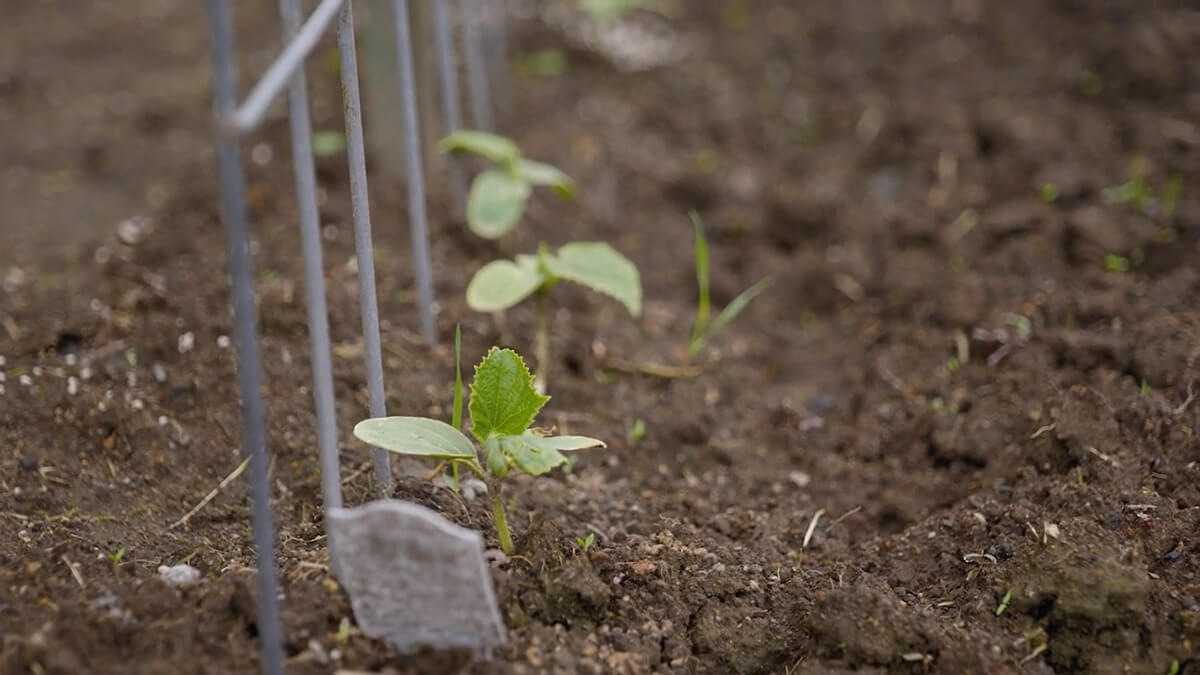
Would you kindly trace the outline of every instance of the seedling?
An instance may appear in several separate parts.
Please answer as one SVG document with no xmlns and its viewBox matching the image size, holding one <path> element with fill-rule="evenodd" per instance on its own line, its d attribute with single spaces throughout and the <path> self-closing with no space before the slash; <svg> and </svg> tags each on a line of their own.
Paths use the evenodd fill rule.
<svg viewBox="0 0 1200 675">
<path fill-rule="evenodd" d="M 595 533 L 590 533 L 584 538 L 576 537 L 574 540 L 577 545 L 582 551 L 585 555 L 594 544 L 595 540 Z"/>
<path fill-rule="evenodd" d="M 508 138 L 480 131 L 464 130 L 446 136 L 437 145 L 442 152 L 469 152 L 485 158 L 496 166 L 477 175 L 470 186 L 466 208 L 467 226 L 479 236 L 489 239 L 498 239 L 511 231 L 518 223 L 523 215 L 526 204 L 534 186 L 548 186 L 565 199 L 574 198 L 576 187 L 574 181 L 561 170 L 551 165 L 524 158 L 515 142 Z"/>
<path fill-rule="evenodd" d="M 1011 603 L 1012 595 L 1011 589 L 1008 589 L 1002 597 L 995 611 L 995 616 L 999 617 L 1005 612 Z"/>
<path fill-rule="evenodd" d="M 1130 259 L 1113 253 L 1108 253 L 1104 259 L 1104 267 L 1106 271 L 1117 273 L 1122 273 L 1127 272 L 1130 268 Z"/>
<path fill-rule="evenodd" d="M 466 468 L 489 484 L 494 522 L 502 551 L 508 556 L 514 552 L 507 521 L 499 481 L 515 470 L 536 476 L 545 474 L 568 461 L 563 452 L 605 446 L 601 440 L 580 436 L 552 436 L 549 431 L 532 427 L 536 415 L 550 398 L 535 391 L 530 373 L 520 356 L 512 350 L 493 347 L 475 368 L 468 407 L 474 441 L 454 426 L 430 418 L 397 416 L 365 419 L 355 426 L 353 435 L 368 444 L 401 454 L 428 457 Z M 484 461 L 480 462 L 476 442 L 483 449 Z"/>
<path fill-rule="evenodd" d="M 629 434 L 630 439 L 635 442 L 640 441 L 644 438 L 646 430 L 645 420 L 641 418 L 637 418 L 632 423 Z"/>
<path fill-rule="evenodd" d="M 1057 185 L 1052 182 L 1047 182 L 1040 187 L 1038 192 L 1040 200 L 1044 203 L 1049 204 L 1054 202 L 1060 197 L 1060 191 Z"/>
<path fill-rule="evenodd" d="M 513 307 L 531 295 L 535 297 L 537 320 L 535 340 L 535 357 L 537 361 L 536 387 L 539 393 L 546 392 L 549 358 L 549 291 L 561 281 L 569 281 L 617 300 L 635 317 L 641 313 L 642 291 L 638 270 L 634 264 L 607 244 L 598 242 L 577 242 L 564 245 L 552 254 L 543 243 L 536 255 L 520 254 L 513 260 L 498 260 L 487 264 L 476 273 L 467 287 L 466 299 L 469 306 L 476 311 L 495 312 Z"/>
<path fill-rule="evenodd" d="M 1154 198 L 1148 177 L 1147 163 L 1144 157 L 1136 156 L 1131 162 L 1128 181 L 1119 185 L 1107 188 L 1101 194 L 1106 204 L 1127 204 L 1134 209 L 1148 215 L 1156 213 L 1164 220 L 1170 220 L 1177 205 L 1182 188 L 1182 176 L 1176 172 L 1171 173 L 1163 184 L 1159 198 Z"/>
<path fill-rule="evenodd" d="M 1131 161 L 1128 181 L 1120 185 L 1105 189 L 1102 194 L 1104 201 L 1110 204 L 1127 203 L 1137 210 L 1145 212 L 1150 200 L 1150 192 L 1146 175 L 1147 171 L 1145 158 L 1138 156 Z"/>
<path fill-rule="evenodd" d="M 693 330 L 688 346 L 688 357 L 694 357 L 722 329 L 736 318 L 754 298 L 766 290 L 774 281 L 768 276 L 746 289 L 731 301 L 710 324 L 709 320 L 711 309 L 708 246 L 702 223 L 698 214 L 694 210 L 689 213 L 695 230 L 694 258 L 698 284 L 698 302 Z"/>
<path fill-rule="evenodd" d="M 114 566 L 119 566 L 121 563 L 126 553 L 126 549 L 122 547 L 112 552 L 105 554 L 106 559 Z"/>
</svg>

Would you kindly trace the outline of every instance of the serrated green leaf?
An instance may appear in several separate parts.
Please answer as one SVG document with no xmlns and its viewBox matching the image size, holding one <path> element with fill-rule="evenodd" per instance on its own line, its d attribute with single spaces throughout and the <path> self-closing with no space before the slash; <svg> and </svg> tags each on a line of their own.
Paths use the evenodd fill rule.
<svg viewBox="0 0 1200 675">
<path fill-rule="evenodd" d="M 438 149 L 442 152 L 451 152 L 466 151 L 482 156 L 498 164 L 513 162 L 521 155 L 516 143 L 509 138 L 485 132 L 470 130 L 462 130 L 448 135 L 438 142 Z"/>
<path fill-rule="evenodd" d="M 602 446 L 602 442 L 596 439 L 578 436 L 543 436 L 532 431 L 519 435 L 509 435 L 497 437 L 500 449 L 515 467 L 524 472 L 533 475 L 541 475 L 565 463 L 568 459 L 560 452 Z"/>
<path fill-rule="evenodd" d="M 622 303 L 634 317 L 640 315 L 642 300 L 642 290 L 638 270 L 633 263 L 606 243 L 598 242 L 580 242 L 563 245 L 555 255 L 546 257 L 547 267 L 554 276 L 576 283 L 613 298 Z"/>
<path fill-rule="evenodd" d="M 473 182 L 469 191 L 466 209 L 466 217 L 469 228 L 479 236 L 490 239 L 500 238 L 512 230 L 520 220 L 531 191 L 531 184 L 522 177 L 498 170 L 487 170 L 478 175 Z"/>
<path fill-rule="evenodd" d="M 469 408 L 472 434 L 482 442 L 495 434 L 504 435 L 519 435 L 531 426 L 536 415 L 550 397 L 536 393 L 532 376 L 520 356 L 512 350 L 492 347 L 481 363 L 476 366 L 474 379 L 470 386 Z"/>
<path fill-rule="evenodd" d="M 545 186 L 552 187 L 559 196 L 565 199 L 570 199 L 574 197 L 576 192 L 576 184 L 566 173 L 554 166 L 544 163 L 521 158 L 516 161 L 515 168 L 516 172 L 531 184 L 537 186 Z"/>
<path fill-rule="evenodd" d="M 475 311 L 487 312 L 504 310 L 517 304 L 534 292 L 545 281 L 537 268 L 536 262 L 499 260 L 487 264 L 477 272 L 470 282 L 466 292 L 467 304 Z"/>
<path fill-rule="evenodd" d="M 476 460 L 475 447 L 468 437 L 453 427 L 441 421 L 418 417 L 393 416 L 395 417 L 371 418 L 359 422 L 353 429 L 354 436 L 371 445 L 401 454 L 425 456 L 439 459 Z"/>
</svg>

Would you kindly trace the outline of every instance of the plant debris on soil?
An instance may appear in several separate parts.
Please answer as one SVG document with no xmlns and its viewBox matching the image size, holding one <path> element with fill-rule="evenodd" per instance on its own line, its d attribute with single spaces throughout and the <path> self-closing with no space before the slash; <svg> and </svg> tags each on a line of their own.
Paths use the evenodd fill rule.
<svg viewBox="0 0 1200 675">
<path fill-rule="evenodd" d="M 1200 13 L 1186 0 L 1063 2 L 710 0 L 667 19 L 644 10 L 628 16 L 631 56 L 554 12 L 513 17 L 513 53 L 563 50 L 564 73 L 513 81 L 501 128 L 529 154 L 564 168 L 581 186 L 577 204 L 536 197 L 511 241 L 481 242 L 452 216 L 441 178 L 429 180 L 440 346 L 425 346 L 417 334 L 402 181 L 373 171 L 371 189 L 389 412 L 448 419 L 453 367 L 450 337 L 459 322 L 468 363 L 495 343 L 530 353 L 533 309 L 516 308 L 501 323 L 465 308 L 464 286 L 482 262 L 548 241 L 606 240 L 640 266 L 647 310 L 633 322 L 616 303 L 561 288 L 546 425 L 608 442 L 550 478 L 513 481 L 509 514 L 518 552 L 492 570 L 510 642 L 484 662 L 453 652 L 400 657 L 355 630 L 348 602 L 329 572 L 323 530 L 298 240 L 284 107 L 246 144 L 287 657 L 289 673 L 1200 673 L 1200 250 Z M 58 1 L 16 7 L 0 29 L 0 190 L 5 206 L 0 273 L 0 669 L 5 673 L 252 673 L 259 665 L 247 493 L 240 475 L 179 522 L 242 464 L 230 317 L 214 170 L 202 3 L 75 4 Z M 345 499 L 350 506 L 373 498 L 368 452 L 348 431 L 367 414 L 345 159 L 318 158 Z M 712 248 L 713 302 L 720 305 L 769 273 L 778 280 L 690 366 L 683 358 L 695 304 L 689 208 L 703 216 Z M 468 501 L 418 475 L 398 476 L 396 497 L 428 506 L 495 542 L 485 498 Z M 239 6 L 244 86 L 278 48 L 273 4 Z M 336 72 L 311 67 L 316 130 L 341 128 Z M 200 571 L 196 582 L 169 584 L 158 570 L 183 564 Z"/>
</svg>

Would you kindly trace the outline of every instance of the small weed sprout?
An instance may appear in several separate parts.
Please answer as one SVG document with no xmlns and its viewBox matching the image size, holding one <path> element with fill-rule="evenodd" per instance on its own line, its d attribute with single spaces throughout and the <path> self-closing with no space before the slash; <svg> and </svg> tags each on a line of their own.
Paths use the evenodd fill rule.
<svg viewBox="0 0 1200 675">
<path fill-rule="evenodd" d="M 576 537 L 574 540 L 576 544 L 585 555 L 594 544 L 595 540 L 595 533 L 589 533 L 585 538 Z"/>
<path fill-rule="evenodd" d="M 715 335 L 738 316 L 754 298 L 766 290 L 774 281 L 768 276 L 746 289 L 732 300 L 710 324 L 709 319 L 711 310 L 708 245 L 702 222 L 698 214 L 693 210 L 689 214 L 695 229 L 694 258 L 698 285 L 698 297 L 696 314 L 692 334 L 688 344 L 688 356 L 693 357 L 702 350 Z"/>
<path fill-rule="evenodd" d="M 1106 271 L 1116 273 L 1123 273 L 1129 271 L 1130 267 L 1130 260 L 1126 257 L 1113 253 L 1105 254 L 1104 263 L 1104 267 Z"/>
<path fill-rule="evenodd" d="M 1150 183 L 1147 177 L 1148 171 L 1146 158 L 1137 155 L 1130 163 L 1129 178 L 1125 183 L 1104 189 L 1101 196 L 1106 204 L 1127 204 L 1132 208 L 1144 214 L 1161 216 L 1162 220 L 1170 220 L 1174 213 L 1182 188 L 1182 176 L 1177 172 L 1171 173 L 1163 184 L 1159 198 L 1155 199 Z"/>
<path fill-rule="evenodd" d="M 466 303 L 477 312 L 497 312 L 511 308 L 531 295 L 535 297 L 537 324 L 535 339 L 535 356 L 537 363 L 536 387 L 539 393 L 546 392 L 549 361 L 549 291 L 561 281 L 569 281 L 617 300 L 635 317 L 641 315 L 642 291 L 639 273 L 634 264 L 605 242 L 576 242 L 564 245 L 552 254 L 543 243 L 536 255 L 520 254 L 513 260 L 498 260 L 487 264 L 474 275 L 466 291 Z"/>
<path fill-rule="evenodd" d="M 550 398 L 535 391 L 530 373 L 520 356 L 512 350 L 493 347 L 475 368 L 468 405 L 473 441 L 456 427 L 430 418 L 397 416 L 365 419 L 356 425 L 353 432 L 360 441 L 401 454 L 427 457 L 449 463 L 455 469 L 465 467 L 489 484 L 493 518 L 502 551 L 507 555 L 513 554 L 513 545 L 507 522 L 499 481 L 515 470 L 535 476 L 545 474 L 568 461 L 563 452 L 605 446 L 601 440 L 580 436 L 552 436 L 549 431 L 532 427 L 536 415 Z M 480 463 L 476 443 L 483 448 L 484 462 Z M 454 415 L 460 417 L 461 397 L 455 396 L 460 403 Z"/>
<path fill-rule="evenodd" d="M 630 440 L 636 442 L 640 441 L 645 437 L 646 429 L 646 425 L 644 419 L 638 418 L 633 421 L 630 429 L 629 436 Z"/>
<path fill-rule="evenodd" d="M 123 547 L 112 552 L 105 554 L 105 558 L 114 566 L 119 566 L 123 560 L 127 550 Z"/>
<path fill-rule="evenodd" d="M 468 152 L 485 158 L 494 164 L 494 168 L 485 170 L 475 177 L 469 191 L 466 208 L 467 226 L 478 236 L 488 239 L 498 239 L 511 231 L 519 222 L 525 210 L 525 206 L 534 186 L 548 186 L 565 199 L 574 198 L 576 187 L 574 181 L 561 170 L 551 165 L 524 158 L 515 142 L 508 138 L 480 131 L 464 130 L 448 135 L 437 144 L 440 151 L 449 153 Z"/>
</svg>

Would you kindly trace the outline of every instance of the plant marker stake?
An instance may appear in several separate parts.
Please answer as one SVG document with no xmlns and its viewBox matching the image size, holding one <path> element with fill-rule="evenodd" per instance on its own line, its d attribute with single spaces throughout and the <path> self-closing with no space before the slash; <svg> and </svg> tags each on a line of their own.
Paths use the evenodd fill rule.
<svg viewBox="0 0 1200 675">
<path fill-rule="evenodd" d="M 393 11 L 395 22 L 397 68 L 405 139 L 404 144 L 410 228 L 418 301 L 418 311 L 423 336 L 430 345 L 437 343 L 436 328 L 433 315 L 432 278 L 421 147 L 410 30 L 407 0 L 393 0 Z"/>
<path fill-rule="evenodd" d="M 345 0 L 323 0 L 313 12 L 310 18 L 299 30 L 264 74 L 240 107 L 231 108 L 225 119 L 230 130 L 239 133 L 249 132 L 260 124 L 270 105 L 289 83 L 293 74 L 299 69 L 318 42 Z"/>
<path fill-rule="evenodd" d="M 243 421 L 243 447 L 249 458 L 249 473 L 252 504 L 251 523 L 255 545 L 258 585 L 257 620 L 263 674 L 283 675 L 283 643 L 280 617 L 269 484 L 263 404 L 260 391 L 261 367 L 258 345 L 246 218 L 245 185 L 238 140 L 222 136 L 217 143 L 222 216 L 232 288 L 236 349 Z M 233 110 L 236 103 L 236 85 L 230 0 L 207 0 L 211 37 L 214 107 L 219 119 Z"/>
<path fill-rule="evenodd" d="M 300 68 L 294 74 L 289 87 L 288 97 L 293 166 L 296 185 L 304 269 L 304 274 L 313 375 L 313 388 L 322 492 L 326 519 L 331 509 L 342 507 L 335 406 L 333 390 L 329 329 L 324 282 L 322 255 L 308 100 L 304 70 Z M 284 43 L 293 39 L 300 28 L 301 14 L 298 0 L 279 0 Z M 330 530 L 326 520 L 326 532 Z"/>
<path fill-rule="evenodd" d="M 462 127 L 462 116 L 460 106 L 458 77 L 454 51 L 454 46 L 447 5 L 449 0 L 433 0 L 434 43 L 437 55 L 440 90 L 447 135 L 459 131 Z M 457 157 L 451 154 L 448 158 L 450 184 L 454 210 L 456 214 L 464 213 L 466 196 L 465 180 Z"/>
<path fill-rule="evenodd" d="M 468 78 L 468 86 L 475 128 L 479 130 L 490 132 L 494 132 L 487 71 L 481 44 L 480 25 L 483 14 L 486 10 L 480 0 L 461 0 L 460 7 L 461 20 L 463 27 L 463 38 Z"/>
<path fill-rule="evenodd" d="M 344 104 L 347 149 L 358 276 L 368 394 L 369 413 L 373 417 L 386 417 L 383 380 L 382 358 L 374 267 L 361 110 L 352 6 L 348 0 L 342 6 L 337 29 L 337 36 Z M 385 498 L 391 496 L 392 486 L 390 457 L 385 449 L 373 448 L 375 478 L 379 496 Z"/>
</svg>

